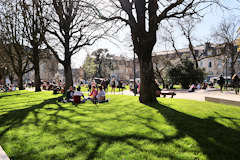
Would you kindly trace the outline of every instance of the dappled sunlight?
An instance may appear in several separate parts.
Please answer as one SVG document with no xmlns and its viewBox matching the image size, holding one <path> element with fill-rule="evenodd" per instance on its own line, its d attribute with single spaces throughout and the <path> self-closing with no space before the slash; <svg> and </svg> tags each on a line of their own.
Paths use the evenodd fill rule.
<svg viewBox="0 0 240 160">
<path fill-rule="evenodd" d="M 62 95 L 53 95 L 50 92 L 32 93 L 28 95 L 17 95 L 20 101 L 16 108 L 8 102 L 9 106 L 4 113 L 4 107 L 0 107 L 0 142 L 11 159 L 39 159 L 43 160 L 48 159 L 88 159 L 86 160 L 95 159 L 133 159 L 137 160 L 142 159 L 156 160 L 161 159 L 187 160 L 198 159 L 222 159 L 220 157 L 231 159 L 233 156 L 237 157 L 237 148 L 239 144 L 238 135 L 240 135 L 238 131 L 224 126 L 230 124 L 229 122 L 222 124 L 217 123 L 218 119 L 226 119 L 228 116 L 221 112 L 215 114 L 212 109 L 207 119 L 204 113 L 194 117 L 192 114 L 194 106 L 188 110 L 184 104 L 192 106 L 193 101 L 187 101 L 168 99 L 160 99 L 162 104 L 156 104 L 148 106 L 139 103 L 137 97 L 113 95 L 109 96 L 111 102 L 95 105 L 88 101 L 84 104 L 74 105 L 70 103 L 65 103 L 57 102 L 57 97 Z M 229 119 L 226 121 L 233 120 L 234 124 L 239 126 L 239 119 Z M 3 97 L 0 101 L 5 103 L 9 97 Z M 22 102 L 24 98 L 28 99 L 30 103 Z M 203 102 L 200 107 L 207 107 Z M 231 139 L 226 139 L 227 136 L 231 136 Z M 212 114 L 217 115 L 211 119 Z M 11 103 L 18 103 L 16 101 Z M 238 118 L 234 115 L 233 117 Z"/>
<path fill-rule="evenodd" d="M 240 133 L 239 131 L 225 126 L 213 120 L 208 118 L 204 119 L 192 116 L 168 107 L 164 106 L 160 104 L 155 104 L 150 106 L 157 109 L 167 120 L 169 122 L 177 129 L 179 134 L 183 134 L 192 138 L 198 143 L 203 153 L 207 155 L 209 159 L 234 159 L 239 156 L 237 149 L 239 146 L 240 141 L 238 137 Z"/>
</svg>

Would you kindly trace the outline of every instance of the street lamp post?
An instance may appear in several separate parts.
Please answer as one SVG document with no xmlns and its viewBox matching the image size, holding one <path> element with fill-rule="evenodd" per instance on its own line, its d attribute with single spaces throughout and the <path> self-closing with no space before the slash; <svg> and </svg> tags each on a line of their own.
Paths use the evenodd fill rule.
<svg viewBox="0 0 240 160">
<path fill-rule="evenodd" d="M 228 59 L 226 56 L 226 89 L 227 91 L 228 84 L 227 71 Z"/>
</svg>

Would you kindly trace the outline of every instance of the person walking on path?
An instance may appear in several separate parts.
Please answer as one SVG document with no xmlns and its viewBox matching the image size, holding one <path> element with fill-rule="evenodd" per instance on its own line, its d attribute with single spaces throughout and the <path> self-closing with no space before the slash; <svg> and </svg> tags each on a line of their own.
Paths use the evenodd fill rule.
<svg viewBox="0 0 240 160">
<path fill-rule="evenodd" d="M 239 87 L 240 79 L 237 74 L 234 74 L 232 78 L 233 86 L 236 94 L 239 94 Z"/>
<path fill-rule="evenodd" d="M 111 94 L 113 91 L 115 95 L 116 82 L 114 78 L 113 78 L 111 82 L 111 86 L 112 90 L 111 88 Z"/>
<path fill-rule="evenodd" d="M 105 92 L 106 92 L 106 91 L 108 87 L 106 79 L 103 79 L 101 82 L 101 86 L 102 86 Z"/>
<path fill-rule="evenodd" d="M 221 92 L 222 92 L 223 86 L 225 82 L 225 80 L 222 75 L 219 77 L 218 83 L 220 87 Z"/>
</svg>

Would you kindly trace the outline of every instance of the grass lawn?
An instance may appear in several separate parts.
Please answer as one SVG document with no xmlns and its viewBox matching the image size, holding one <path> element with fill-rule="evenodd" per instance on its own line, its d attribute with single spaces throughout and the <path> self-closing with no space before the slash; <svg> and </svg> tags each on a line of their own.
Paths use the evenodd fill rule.
<svg viewBox="0 0 240 160">
<path fill-rule="evenodd" d="M 18 91 L 10 93 L 0 93 L 0 144 L 12 160 L 88 160 L 92 159 L 97 160 L 240 160 L 240 107 L 235 107 L 212 103 L 173 99 L 159 99 L 160 104 L 147 105 L 139 104 L 138 97 L 117 95 L 112 95 L 107 98 L 111 99 L 109 103 L 95 105 L 89 102 L 75 106 L 70 103 L 58 103 L 57 100 L 58 95 L 52 95 L 52 92 L 44 92 L 36 93 L 24 91 Z"/>
<path fill-rule="evenodd" d="M 83 92 L 87 92 L 88 91 L 88 87 L 85 85 L 86 86 L 81 86 L 81 91 Z M 107 92 L 111 92 L 112 88 L 113 87 L 108 86 L 108 88 Z M 129 86 L 125 86 L 125 89 L 122 89 L 125 90 L 129 90 Z M 115 88 L 115 92 L 119 92 L 119 89 L 120 88 Z M 120 92 L 122 92 L 122 90 L 121 88 Z"/>
<path fill-rule="evenodd" d="M 180 89 L 182 89 L 182 86 L 180 85 L 175 85 L 172 87 L 179 90 Z M 160 85 L 159 88 L 163 89 L 163 85 Z"/>
</svg>

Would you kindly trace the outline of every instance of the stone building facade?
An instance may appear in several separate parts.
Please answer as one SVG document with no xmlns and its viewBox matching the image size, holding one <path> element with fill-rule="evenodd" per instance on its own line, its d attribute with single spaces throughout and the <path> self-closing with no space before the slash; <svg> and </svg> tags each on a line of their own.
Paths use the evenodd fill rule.
<svg viewBox="0 0 240 160">
<path fill-rule="evenodd" d="M 199 68 L 200 68 L 204 69 L 206 74 L 207 74 L 207 80 L 208 80 L 213 77 L 218 77 L 222 75 L 229 77 L 231 76 L 230 66 L 231 60 L 230 58 L 226 58 L 226 57 L 222 50 L 223 46 L 224 45 L 219 45 L 207 43 L 206 44 L 194 47 L 195 54 L 199 57 L 200 60 L 198 62 Z M 154 53 L 153 60 L 157 61 L 156 64 L 160 66 L 165 64 L 162 63 L 164 59 L 169 60 L 172 64 L 176 64 L 180 63 L 180 60 L 175 51 L 164 51 L 162 52 Z M 184 48 L 186 49 L 180 49 L 179 48 L 178 53 L 182 58 L 193 59 L 188 48 Z M 235 64 L 235 69 L 236 73 L 240 72 L 240 56 Z"/>
<path fill-rule="evenodd" d="M 121 80 L 129 80 L 134 78 L 134 63 L 133 59 L 129 59 L 125 57 L 121 56 L 114 56 L 112 60 L 114 70 L 111 71 L 111 76 Z M 136 57 L 135 62 L 136 70 L 135 68 L 136 78 L 140 78 L 140 69 L 138 60 Z"/>
<path fill-rule="evenodd" d="M 46 56 L 44 56 L 40 58 L 40 77 L 42 81 L 52 82 L 56 80 L 57 76 L 58 69 L 59 63 L 58 61 L 53 54 L 49 54 Z M 29 82 L 34 81 L 34 70 L 31 71 L 25 74 L 23 78 L 25 83 Z"/>
</svg>

